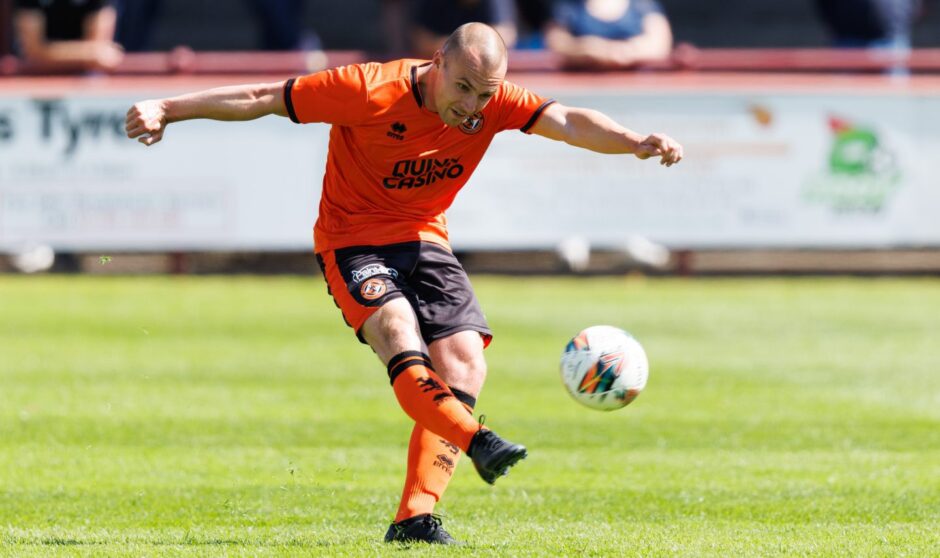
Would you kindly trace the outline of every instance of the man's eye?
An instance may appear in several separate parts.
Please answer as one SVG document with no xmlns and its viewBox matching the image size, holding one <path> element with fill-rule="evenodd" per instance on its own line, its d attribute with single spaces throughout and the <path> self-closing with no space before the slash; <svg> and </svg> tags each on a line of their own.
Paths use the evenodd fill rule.
<svg viewBox="0 0 940 558">
<path fill-rule="evenodd" d="M 467 91 L 470 89 L 464 84 L 460 83 L 459 85 L 458 83 L 458 88 L 462 91 Z"/>
</svg>

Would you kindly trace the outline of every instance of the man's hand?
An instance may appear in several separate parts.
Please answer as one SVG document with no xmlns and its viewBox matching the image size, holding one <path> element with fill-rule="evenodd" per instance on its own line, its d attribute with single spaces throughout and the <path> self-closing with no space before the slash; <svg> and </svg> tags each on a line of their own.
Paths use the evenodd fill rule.
<svg viewBox="0 0 940 558">
<path fill-rule="evenodd" d="M 91 64 L 93 68 L 102 71 L 112 71 L 119 66 L 122 61 L 125 53 L 119 44 L 108 41 L 97 41 L 91 44 Z"/>
<path fill-rule="evenodd" d="M 638 158 L 644 160 L 649 158 L 659 156 L 661 159 L 659 163 L 668 167 L 680 161 L 683 156 L 683 150 L 680 144 L 670 137 L 664 134 L 655 133 L 648 136 L 640 142 L 634 154 Z"/>
<path fill-rule="evenodd" d="M 126 117 L 125 129 L 129 138 L 138 138 L 138 141 L 148 146 L 160 141 L 167 125 L 166 109 L 162 100 L 146 100 L 134 104 L 129 110 Z"/>
<path fill-rule="evenodd" d="M 625 62 L 621 62 L 614 53 L 615 49 L 609 40 L 594 36 L 585 36 L 572 39 L 570 50 L 563 54 L 564 63 L 565 67 L 576 68 L 613 69 L 630 66 Z"/>
</svg>

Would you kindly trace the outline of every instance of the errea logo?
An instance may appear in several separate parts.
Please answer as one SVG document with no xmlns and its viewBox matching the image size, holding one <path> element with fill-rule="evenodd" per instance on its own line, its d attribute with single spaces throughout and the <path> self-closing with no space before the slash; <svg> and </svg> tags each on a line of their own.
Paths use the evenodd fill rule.
<svg viewBox="0 0 940 558">
<path fill-rule="evenodd" d="M 404 134 L 407 130 L 406 124 L 397 121 L 390 125 L 390 131 L 387 132 L 387 136 L 400 141 L 404 140 Z"/>
</svg>

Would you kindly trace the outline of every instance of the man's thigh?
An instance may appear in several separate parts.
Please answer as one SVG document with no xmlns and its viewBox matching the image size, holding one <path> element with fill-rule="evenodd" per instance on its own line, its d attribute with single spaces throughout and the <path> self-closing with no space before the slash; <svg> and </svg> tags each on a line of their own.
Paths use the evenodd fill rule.
<svg viewBox="0 0 940 558">
<path fill-rule="evenodd" d="M 346 322 L 358 335 L 365 321 L 387 302 L 405 297 L 414 305 L 415 296 L 408 285 L 405 276 L 412 270 L 419 251 L 419 242 L 411 242 L 382 246 L 357 246 L 318 253 L 317 258 L 327 282 L 328 291 L 341 311 Z"/>
<path fill-rule="evenodd" d="M 428 344 L 462 331 L 476 331 L 487 345 L 492 335 L 466 273 L 454 255 L 444 247 L 428 242 L 410 242 L 381 246 L 357 246 L 317 254 L 329 290 L 346 321 L 363 341 L 360 331 L 365 321 L 387 302 L 400 298 L 406 298 L 415 310 L 422 339 Z"/>
<path fill-rule="evenodd" d="M 465 271 L 453 253 L 441 246 L 428 242 L 422 242 L 420 254 L 413 272 L 407 279 L 408 284 L 415 294 L 416 302 L 415 310 L 424 340 L 428 344 L 462 331 L 475 331 L 480 335 L 486 346 L 493 336 Z"/>
</svg>

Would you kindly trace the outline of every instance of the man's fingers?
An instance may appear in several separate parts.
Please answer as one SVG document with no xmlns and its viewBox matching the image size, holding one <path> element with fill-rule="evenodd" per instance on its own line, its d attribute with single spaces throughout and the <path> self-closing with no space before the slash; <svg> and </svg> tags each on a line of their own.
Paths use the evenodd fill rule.
<svg viewBox="0 0 940 558">
<path fill-rule="evenodd" d="M 140 131 L 135 135 L 140 135 L 140 133 L 155 133 L 159 132 L 163 129 L 158 123 L 141 121 L 129 122 L 125 127 L 129 137 L 137 137 L 135 136 L 131 136 L 132 131 Z"/>
<path fill-rule="evenodd" d="M 645 140 L 644 142 L 639 145 L 637 150 L 635 154 L 636 157 L 642 160 L 648 159 L 648 158 L 661 155 L 661 149 L 657 146 L 653 145 Z"/>
<path fill-rule="evenodd" d="M 638 146 L 634 156 L 640 159 L 647 159 L 651 157 L 660 157 L 659 164 L 669 167 L 680 161 L 683 156 L 682 146 L 670 137 L 663 134 L 651 134 L 644 139 Z"/>
<path fill-rule="evenodd" d="M 664 153 L 660 163 L 668 167 L 678 162 L 680 158 L 677 151 L 674 148 L 669 150 Z"/>
<path fill-rule="evenodd" d="M 125 122 L 125 130 L 128 137 L 132 139 L 136 138 L 145 145 L 151 145 L 161 140 L 163 131 L 166 125 L 164 112 L 157 101 L 142 101 L 131 106 L 127 112 Z"/>
<path fill-rule="evenodd" d="M 661 138 L 656 138 L 661 141 L 662 151 L 661 164 L 667 166 L 671 166 L 681 160 L 683 155 L 682 146 L 670 138 L 665 136 Z"/>
<path fill-rule="evenodd" d="M 134 139 L 143 136 L 155 137 L 156 139 L 145 145 L 149 145 L 159 140 L 163 132 L 163 127 L 160 121 L 152 119 L 148 120 L 141 117 L 136 117 L 132 119 L 129 117 L 125 125 L 125 130 L 128 138 Z"/>
<path fill-rule="evenodd" d="M 676 144 L 672 151 L 671 164 L 679 163 L 683 157 L 683 150 L 681 145 Z"/>
<path fill-rule="evenodd" d="M 148 146 L 152 145 L 158 142 L 162 139 L 162 132 L 156 132 L 148 135 L 141 136 L 138 140 L 141 143 Z"/>
</svg>

